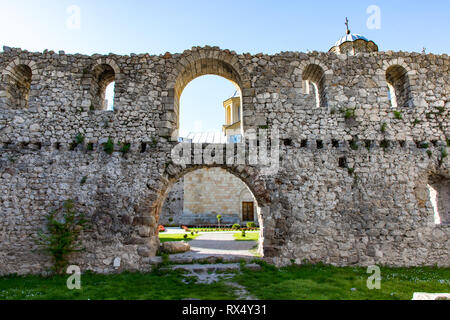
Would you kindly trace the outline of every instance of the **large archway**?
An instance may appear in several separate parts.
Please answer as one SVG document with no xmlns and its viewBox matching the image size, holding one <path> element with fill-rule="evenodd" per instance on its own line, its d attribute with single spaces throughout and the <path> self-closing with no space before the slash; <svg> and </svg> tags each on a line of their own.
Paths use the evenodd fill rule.
<svg viewBox="0 0 450 320">
<path fill-rule="evenodd" d="M 163 125 L 166 130 L 162 130 L 163 135 L 170 136 L 174 141 L 177 140 L 179 134 L 180 108 L 180 98 L 184 89 L 192 80 L 205 75 L 214 75 L 222 77 L 232 82 L 239 93 L 241 101 L 242 112 L 240 114 L 241 132 L 245 132 L 246 129 L 254 124 L 254 119 L 247 117 L 248 111 L 253 109 L 253 99 L 254 93 L 250 88 L 250 79 L 247 73 L 241 65 L 237 56 L 226 51 L 211 49 L 199 49 L 196 51 L 188 51 L 184 53 L 178 64 L 174 66 L 172 73 L 168 75 L 167 84 L 168 92 L 168 96 L 165 100 L 165 109 L 167 113 L 165 117 L 167 121 Z"/>
<path fill-rule="evenodd" d="M 160 187 L 156 195 L 149 195 L 149 198 L 144 200 L 140 206 L 141 210 L 146 210 L 145 215 L 149 218 L 143 217 L 142 221 L 152 221 L 149 226 L 152 229 L 151 234 L 150 243 L 147 243 L 151 252 L 150 255 L 154 255 L 159 245 L 158 234 L 158 225 L 165 200 L 174 184 L 187 174 L 200 169 L 211 168 L 221 168 L 241 180 L 249 189 L 253 195 L 257 204 L 256 212 L 260 229 L 258 248 L 259 255 L 266 257 L 273 256 L 273 251 L 271 248 L 274 230 L 274 228 L 270 223 L 266 223 L 268 217 L 270 219 L 270 198 L 265 186 L 265 184 L 260 175 L 257 168 L 248 166 L 220 166 L 214 165 L 210 166 L 204 165 L 193 165 L 183 168 L 179 166 L 169 165 L 164 174 L 161 181 Z"/>
</svg>

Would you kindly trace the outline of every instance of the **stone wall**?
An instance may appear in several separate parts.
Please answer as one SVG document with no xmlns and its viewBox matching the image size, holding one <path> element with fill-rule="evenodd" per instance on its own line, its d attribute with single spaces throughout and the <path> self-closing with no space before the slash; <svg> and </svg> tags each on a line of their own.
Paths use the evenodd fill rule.
<svg viewBox="0 0 450 320">
<path fill-rule="evenodd" d="M 180 219 L 183 214 L 184 196 L 184 178 L 174 184 L 166 198 L 164 202 L 160 216 L 159 224 L 168 225 L 173 225 L 171 224 L 179 225 L 181 224 Z M 173 219 L 170 222 L 169 219 Z"/>
<path fill-rule="evenodd" d="M 154 255 L 158 246 L 157 225 L 164 200 L 173 184 L 189 172 L 207 167 L 221 167 L 245 182 L 257 200 L 265 258 L 278 264 L 288 263 L 292 260 L 331 263 L 337 265 L 450 265 L 449 229 L 447 225 L 436 225 L 427 185 L 439 180 L 444 186 L 450 179 L 447 151 L 449 133 L 450 84 L 448 55 L 439 55 L 399 52 L 363 53 L 351 56 L 314 52 L 310 53 L 286 52 L 274 55 L 242 54 L 213 47 L 195 47 L 180 54 L 87 56 L 51 52 L 33 53 L 18 49 L 5 48 L 0 55 L 0 241 L 0 273 L 43 273 L 49 265 L 49 258 L 36 250 L 34 238 L 44 226 L 46 214 L 67 199 L 74 199 L 79 211 L 87 214 L 93 228 L 83 234 L 87 250 L 73 259 L 84 269 L 113 273 L 112 259 L 121 258 L 121 270 L 148 270 L 148 258 Z M 243 165 L 175 165 L 170 158 L 178 126 L 179 98 L 188 81 L 205 74 L 216 74 L 235 82 L 242 90 L 242 120 L 244 129 L 278 128 L 281 137 L 279 170 L 271 175 L 264 175 L 260 166 L 247 163 Z M 26 104 L 16 103 L 8 93 L 18 88 L 11 79 L 18 67 L 29 66 L 31 78 Z M 105 84 L 113 79 L 115 83 L 114 112 L 99 110 L 95 104 Z M 102 145 L 109 137 L 115 142 L 115 152 L 111 155 L 104 152 Z M 130 143 L 131 149 L 126 155 L 120 152 L 122 143 Z M 95 73 L 106 65 L 107 78 L 97 77 Z M 389 101 L 388 90 L 394 90 L 396 103 Z M 85 138 L 79 146 L 73 141 L 78 134 Z"/>
</svg>

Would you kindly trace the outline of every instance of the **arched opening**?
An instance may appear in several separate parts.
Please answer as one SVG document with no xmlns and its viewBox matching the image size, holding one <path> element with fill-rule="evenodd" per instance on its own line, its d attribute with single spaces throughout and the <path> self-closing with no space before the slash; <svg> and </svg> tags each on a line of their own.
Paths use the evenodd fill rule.
<svg viewBox="0 0 450 320">
<path fill-rule="evenodd" d="M 109 111 L 114 111 L 114 103 L 115 85 L 115 81 L 113 81 L 106 87 L 105 94 L 105 100 L 104 105 L 106 106 L 106 110 Z"/>
<path fill-rule="evenodd" d="M 389 97 L 391 104 L 392 108 L 402 107 L 406 107 L 410 105 L 410 95 L 409 80 L 407 74 L 407 70 L 403 67 L 399 65 L 394 65 L 389 67 L 386 71 L 386 79 L 389 91 Z"/>
<path fill-rule="evenodd" d="M 91 98 L 91 109 L 98 110 L 113 110 L 114 97 L 115 85 L 115 79 L 116 75 L 114 69 L 110 65 L 106 64 L 99 64 L 94 68 L 92 78 L 90 90 Z"/>
<path fill-rule="evenodd" d="M 7 82 L 6 99 L 8 107 L 13 108 L 27 108 L 29 105 L 29 96 L 32 78 L 32 69 L 27 65 L 21 64 L 14 67 L 12 71 L 9 73 Z"/>
<path fill-rule="evenodd" d="M 204 75 L 192 80 L 185 88 L 180 98 L 180 102 L 179 141 L 191 141 L 195 143 L 226 143 L 235 135 L 241 135 L 240 131 L 241 121 L 238 114 L 238 108 L 240 108 L 241 100 L 240 93 L 232 82 L 220 76 L 212 75 Z"/>
<path fill-rule="evenodd" d="M 196 239 L 207 238 L 219 229 L 222 235 L 215 252 L 214 235 L 212 235 L 209 243 L 205 242 L 206 247 L 202 247 L 202 243 L 197 241 L 194 246 L 193 251 L 200 254 L 207 253 L 212 255 L 253 256 L 263 254 L 264 239 L 262 210 L 254 194 L 246 183 L 232 172 L 220 167 L 204 167 L 187 172 L 170 186 L 164 195 L 164 199 L 157 215 L 159 224 L 164 225 L 170 233 L 186 233 L 180 226 L 185 226 L 193 230 L 200 231 L 200 235 Z M 245 245 L 234 240 L 234 235 L 238 233 L 242 234 L 243 229 L 250 238 Z M 235 226 L 240 225 L 240 229 L 231 230 Z M 218 215 L 222 216 L 220 222 L 216 219 Z"/>
<path fill-rule="evenodd" d="M 443 224 L 445 225 L 450 224 L 450 180 L 446 179 L 439 175 L 434 175 L 429 178 L 427 187 L 429 192 L 429 198 L 431 205 L 433 209 L 434 221 L 436 225 Z"/>
<path fill-rule="evenodd" d="M 324 85 L 325 78 L 325 74 L 323 69 L 319 65 L 313 64 L 309 64 L 311 65 L 306 66 L 303 72 L 302 77 L 303 81 L 307 81 L 307 92 L 309 95 L 309 84 L 311 83 L 313 87 L 314 92 L 316 99 L 316 108 L 322 107 L 326 107 L 326 100 L 325 83 Z"/>
<path fill-rule="evenodd" d="M 230 118 L 234 123 L 230 125 L 225 124 L 221 131 L 225 134 L 227 142 L 231 142 L 235 138 L 237 131 L 242 132 L 244 127 L 243 110 L 245 109 L 242 91 L 243 83 L 241 76 L 232 64 L 221 59 L 210 57 L 208 58 L 200 58 L 196 60 L 189 60 L 190 62 L 182 66 L 178 72 L 174 80 L 173 91 L 173 116 L 171 120 L 173 126 L 170 131 L 170 134 L 174 140 L 180 138 L 180 104 L 182 94 L 188 84 L 195 79 L 207 75 L 213 75 L 221 77 L 231 81 L 235 89 L 236 94 L 229 98 L 233 98 Z M 222 110 L 222 119 L 226 118 L 226 110 Z M 205 56 L 213 55 L 213 53 L 206 53 Z M 206 86 L 204 90 L 209 90 Z M 219 56 L 224 54 L 218 53 Z M 172 96 L 170 92 L 168 96 Z"/>
</svg>

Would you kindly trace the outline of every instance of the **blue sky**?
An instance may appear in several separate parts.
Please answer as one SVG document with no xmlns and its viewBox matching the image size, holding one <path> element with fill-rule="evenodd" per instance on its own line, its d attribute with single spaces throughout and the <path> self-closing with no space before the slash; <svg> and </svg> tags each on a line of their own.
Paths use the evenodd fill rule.
<svg viewBox="0 0 450 320">
<path fill-rule="evenodd" d="M 424 46 L 431 53 L 449 53 L 450 15 L 450 1 L 444 0 L 415 1 L 398 0 L 392 1 L 370 0 L 310 1 L 227 0 L 142 1 L 136 0 L 121 1 L 113 0 L 69 1 L 63 0 L 0 0 L 0 46 L 20 47 L 32 51 L 52 50 L 88 54 L 113 52 L 119 54 L 140 53 L 161 54 L 167 52 L 180 52 L 197 45 L 214 45 L 240 53 L 245 52 L 255 53 L 262 52 L 271 54 L 283 51 L 304 51 L 309 50 L 326 51 L 345 33 L 344 18 L 349 16 L 351 32 L 362 34 L 377 43 L 382 50 L 422 51 Z M 182 96 L 181 127 L 188 131 L 194 129 L 194 122 L 199 119 L 203 124 L 203 130 L 220 129 L 223 119 L 222 101 L 234 93 L 234 87 L 221 77 L 197 78 L 189 84 Z M 366 11 L 370 5 L 377 5 L 381 11 L 381 29 L 368 29 L 366 22 L 370 16 Z M 66 26 L 70 15 L 66 9 L 72 5 L 78 6 L 80 10 L 80 29 L 71 29 Z"/>
</svg>

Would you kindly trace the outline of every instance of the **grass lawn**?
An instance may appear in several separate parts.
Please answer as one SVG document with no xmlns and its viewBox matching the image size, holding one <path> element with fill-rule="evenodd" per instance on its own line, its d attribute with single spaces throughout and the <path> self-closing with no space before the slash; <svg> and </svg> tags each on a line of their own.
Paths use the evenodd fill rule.
<svg viewBox="0 0 450 320">
<path fill-rule="evenodd" d="M 188 229 L 192 231 L 207 232 L 216 232 L 233 231 L 237 231 L 236 229 L 228 228 L 224 228 L 220 229 L 216 228 L 190 228 Z M 259 231 L 259 229 L 257 229 L 253 231 Z"/>
<path fill-rule="evenodd" d="M 365 268 L 342 268 L 318 265 L 292 266 L 279 269 L 262 263 L 262 271 L 245 270 L 240 274 L 236 274 L 233 281 L 237 282 L 246 287 L 250 294 L 260 299 L 278 300 L 283 299 L 291 300 L 304 299 L 312 300 L 327 299 L 337 300 L 396 299 L 411 300 L 414 292 L 431 292 L 438 293 L 450 291 L 450 268 L 430 268 L 426 267 L 408 268 L 381 268 L 381 290 L 369 290 L 366 286 L 368 275 Z M 206 300 L 214 300 L 235 299 L 234 291 L 222 281 L 210 285 L 190 283 L 186 284 L 182 282 L 183 277 L 177 272 L 156 270 L 150 273 L 125 273 L 113 275 L 101 275 L 86 273 L 81 276 L 81 290 L 68 290 L 66 286 L 67 276 L 58 276 L 47 278 L 36 276 L 12 276 L 0 278 L 0 300 L 33 300 L 38 299 L 53 300 L 57 299 L 106 300 L 114 299 L 147 300 L 177 300 L 191 298 Z"/>
<path fill-rule="evenodd" d="M 242 236 L 242 232 L 238 232 L 240 233 L 236 233 L 232 236 L 238 241 L 258 241 L 260 233 L 258 232 L 246 232 L 246 233 L 245 237 Z"/>
<path fill-rule="evenodd" d="M 179 300 L 187 298 L 192 298 L 204 300 L 209 299 L 215 300 L 236 299 L 233 290 L 221 282 L 209 285 L 199 284 L 186 284 L 182 282 L 182 277 L 176 272 L 163 273 L 156 271 L 151 273 L 125 273 L 114 275 L 82 274 L 81 279 L 81 290 L 68 290 L 66 286 L 67 276 L 59 276 L 48 278 L 33 276 L 19 277 L 15 276 L 0 278 L 0 300 L 115 300 Z"/>
<path fill-rule="evenodd" d="M 199 235 L 197 234 L 191 235 L 190 233 L 186 233 L 188 236 L 185 240 L 184 235 L 185 234 L 169 234 L 159 232 L 159 238 L 161 243 L 165 242 L 182 241 L 190 241 L 194 239 Z"/>
<path fill-rule="evenodd" d="M 414 292 L 424 292 L 437 293 L 450 292 L 450 268 L 417 267 L 413 268 L 387 268 L 381 267 L 381 290 L 369 290 L 366 285 L 367 279 L 370 275 L 366 273 L 367 268 L 339 267 L 317 265 L 301 266 L 292 266 L 279 269 L 269 265 L 265 265 L 262 272 L 246 271 L 235 277 L 235 281 L 246 287 L 249 292 L 260 299 L 277 300 L 321 300 L 325 299 L 332 300 L 376 300 L 380 299 L 387 300 L 411 300 Z"/>
</svg>

